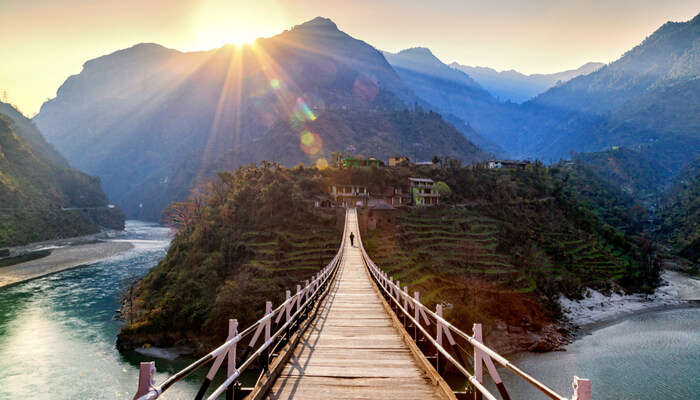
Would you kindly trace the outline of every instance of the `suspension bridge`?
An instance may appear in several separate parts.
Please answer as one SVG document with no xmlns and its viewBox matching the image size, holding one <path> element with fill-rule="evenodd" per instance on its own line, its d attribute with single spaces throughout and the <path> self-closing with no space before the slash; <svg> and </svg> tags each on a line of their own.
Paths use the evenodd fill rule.
<svg viewBox="0 0 700 400">
<path fill-rule="evenodd" d="M 558 400 L 591 400 L 590 380 L 573 377 L 573 395 L 569 397 L 558 393 L 516 366 L 483 343 L 481 324 L 474 324 L 472 334 L 465 333 L 443 318 L 441 304 L 431 311 L 421 303 L 419 292 L 409 294 L 407 287 L 383 272 L 368 256 L 363 247 L 355 209 L 347 209 L 341 247 L 332 261 L 310 280 L 296 287 L 296 292 L 287 291 L 285 301 L 274 309 L 271 302 L 266 302 L 263 317 L 245 330 L 239 331 L 237 320 L 229 320 L 228 339 L 214 350 L 162 382 L 155 382 L 155 362 L 141 362 L 136 400 L 167 398 L 167 389 L 199 369 L 207 372 L 194 399 L 256 400 L 261 399 L 499 399 L 506 400 L 524 398 L 508 391 L 501 378 L 500 373 L 512 373 L 541 392 L 543 398 Z M 467 382 L 468 390 L 454 391 L 443 378 L 448 374 L 461 374 Z M 240 379 L 244 372 L 258 374 L 255 383 L 245 388 Z M 354 246 L 348 238 L 351 232 L 356 236 Z"/>
</svg>

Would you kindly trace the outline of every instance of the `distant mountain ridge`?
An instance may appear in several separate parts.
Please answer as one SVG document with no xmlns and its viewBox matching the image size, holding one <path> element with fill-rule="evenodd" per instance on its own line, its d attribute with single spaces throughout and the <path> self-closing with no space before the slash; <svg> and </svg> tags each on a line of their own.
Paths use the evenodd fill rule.
<svg viewBox="0 0 700 400">
<path fill-rule="evenodd" d="M 580 75 L 586 75 L 604 66 L 605 63 L 589 62 L 576 69 L 547 74 L 524 74 L 514 70 L 497 71 L 489 67 L 469 66 L 454 62 L 448 65 L 455 69 L 465 72 L 486 90 L 501 100 L 521 103 L 534 97 L 559 84 L 564 83 Z"/>
<path fill-rule="evenodd" d="M 210 176 L 214 163 L 232 168 L 256 160 L 251 154 L 292 165 L 302 162 L 311 164 L 335 151 L 343 151 L 351 145 L 363 149 L 363 155 L 387 157 L 397 151 L 413 153 L 416 148 L 457 158 L 467 162 L 483 159 L 488 156 L 463 137 L 451 134 L 440 117 L 424 119 L 413 109 L 420 101 L 377 49 L 344 33 L 329 19 L 318 17 L 273 37 L 259 40 L 248 46 L 226 46 L 206 52 L 183 53 L 151 44 L 142 44 L 87 62 L 80 74 L 69 78 L 59 90 L 56 98 L 45 103 L 35 121 L 46 133 L 47 138 L 77 167 L 102 177 L 107 193 L 133 217 L 159 220 L 163 208 L 171 201 L 185 198 L 195 182 Z M 327 117 L 341 118 L 345 126 L 387 126 L 387 131 L 368 130 L 340 135 L 328 129 L 313 130 Z M 410 119 L 429 121 L 417 137 L 406 124 L 385 124 L 386 119 L 403 110 L 414 114 Z M 361 139 L 374 144 L 369 147 L 353 142 Z M 275 144 L 288 143 L 286 151 Z"/>
<path fill-rule="evenodd" d="M 668 22 L 617 61 L 553 87 L 522 104 L 501 101 L 486 90 L 463 85 L 446 79 L 445 66 L 428 51 L 407 51 L 411 56 L 389 58 L 401 77 L 416 94 L 446 114 L 452 114 L 471 127 L 488 142 L 493 142 L 513 158 L 535 158 L 551 162 L 570 157 L 571 152 L 597 152 L 613 146 L 622 146 L 651 155 L 663 168 L 675 173 L 700 154 L 700 78 L 700 38 L 698 27 L 700 16 L 686 22 Z M 585 68 L 597 68 L 589 64 Z"/>
<path fill-rule="evenodd" d="M 473 118 L 477 114 L 483 114 L 500 106 L 499 102 L 470 77 L 463 72 L 451 68 L 442 62 L 427 48 L 418 47 L 404 50 L 395 54 L 384 52 L 386 58 L 408 87 L 424 102 L 423 106 L 432 108 L 444 115 L 446 119 L 459 128 L 469 140 L 492 154 L 503 157 L 507 154 L 505 150 L 494 141 L 487 138 L 489 132 L 490 122 L 485 118 Z"/>
</svg>

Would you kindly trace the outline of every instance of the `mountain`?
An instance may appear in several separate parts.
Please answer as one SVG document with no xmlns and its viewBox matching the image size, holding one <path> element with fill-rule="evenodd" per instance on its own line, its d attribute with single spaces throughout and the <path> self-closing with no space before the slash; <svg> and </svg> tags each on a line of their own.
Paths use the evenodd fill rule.
<svg viewBox="0 0 700 400">
<path fill-rule="evenodd" d="M 416 47 L 403 50 L 395 54 L 384 51 L 383 53 L 388 62 L 396 69 L 403 69 L 418 73 L 425 74 L 448 81 L 456 82 L 463 86 L 474 88 L 476 90 L 484 89 L 469 75 L 446 65 L 435 56 L 430 49 L 422 47 Z"/>
<path fill-rule="evenodd" d="M 564 153 L 566 148 L 580 150 L 584 141 L 590 146 L 619 145 L 646 148 L 655 153 L 658 161 L 675 171 L 700 155 L 700 31 L 700 14 L 688 22 L 668 22 L 618 60 L 584 76 L 577 77 L 562 85 L 556 86 L 527 103 L 528 107 L 547 109 L 560 115 L 554 117 L 553 129 L 538 129 L 535 135 L 545 135 L 542 141 L 555 143 L 556 147 L 546 150 L 551 153 Z M 586 128 L 585 119 L 594 122 Z M 580 126 L 576 129 L 569 129 L 571 124 Z"/>
<path fill-rule="evenodd" d="M 700 79 L 700 40 L 700 16 L 686 22 L 665 24 L 640 44 L 618 60 L 586 75 L 579 76 L 553 88 L 520 105 L 503 103 L 484 108 L 470 118 L 464 117 L 479 132 L 502 147 L 514 157 L 533 157 L 549 161 L 567 158 L 571 152 L 596 152 L 614 146 L 622 146 L 652 155 L 654 160 L 673 173 L 678 172 L 684 165 L 700 156 Z"/>
<path fill-rule="evenodd" d="M 481 136 L 500 147 L 512 158 L 533 158 L 553 162 L 570 157 L 571 152 L 583 153 L 598 152 L 613 146 L 622 146 L 647 155 L 664 169 L 675 173 L 700 155 L 700 44 L 699 25 L 700 15 L 688 22 L 667 22 L 639 45 L 614 62 L 554 86 L 530 100 L 520 104 L 499 100 L 477 83 L 475 76 L 457 78 L 456 72 L 446 72 L 447 66 L 441 63 L 427 49 L 409 49 L 388 58 L 406 84 L 420 97 L 445 115 L 452 114 L 474 129 Z M 584 73 L 597 66 L 588 64 Z"/>
<path fill-rule="evenodd" d="M 225 158 L 225 166 L 232 167 L 256 160 L 253 155 L 292 165 L 302 162 L 313 163 L 335 151 L 343 151 L 350 145 L 361 147 L 357 140 L 373 144 L 363 155 L 384 157 L 392 152 L 420 147 L 469 162 L 486 156 L 465 139 L 448 133 L 441 118 L 429 118 L 418 136 L 408 124 L 386 123 L 395 113 L 407 109 L 419 120 L 421 111 L 413 109 L 419 100 L 404 83 L 379 51 L 339 30 L 331 20 L 319 17 L 275 36 L 244 46 L 227 46 L 206 52 L 184 53 L 151 44 L 143 44 L 86 62 L 80 74 L 71 77 L 61 86 L 56 97 L 45 103 L 35 120 L 50 141 L 77 167 L 101 177 L 111 198 L 132 217 L 159 220 L 163 208 L 170 202 L 185 197 L 170 197 L 169 193 L 187 194 L 194 182 L 208 178 L 214 164 Z M 343 120 L 343 135 L 322 121 Z M 347 127 L 361 127 L 366 131 L 360 132 Z M 303 143 L 314 138 L 313 146 Z M 284 142 L 287 147 L 275 146 Z"/>
<path fill-rule="evenodd" d="M 396 71 L 402 80 L 423 102 L 424 107 L 432 108 L 444 115 L 446 119 L 457 126 L 469 140 L 490 153 L 500 156 L 505 156 L 505 151 L 493 141 L 486 138 L 482 131 L 489 132 L 493 125 L 488 116 L 502 108 L 500 103 L 469 76 L 462 72 L 449 67 L 437 58 L 429 49 L 419 47 L 403 50 L 395 54 L 384 52 L 385 57 Z"/>
<path fill-rule="evenodd" d="M 580 75 L 586 75 L 602 67 L 604 63 L 589 62 L 576 69 L 549 74 L 534 74 L 526 75 L 514 70 L 498 71 L 489 67 L 469 66 L 453 62 L 449 66 L 455 69 L 466 73 L 476 82 L 486 90 L 501 100 L 521 103 L 530 99 L 554 86 L 568 81 Z"/>
<path fill-rule="evenodd" d="M 99 232 L 101 228 L 124 229 L 124 217 L 120 210 L 109 208 L 107 198 L 101 189 L 99 180 L 71 168 L 68 164 L 44 139 L 33 123 L 8 104 L 0 103 L 0 247 Z"/>
</svg>

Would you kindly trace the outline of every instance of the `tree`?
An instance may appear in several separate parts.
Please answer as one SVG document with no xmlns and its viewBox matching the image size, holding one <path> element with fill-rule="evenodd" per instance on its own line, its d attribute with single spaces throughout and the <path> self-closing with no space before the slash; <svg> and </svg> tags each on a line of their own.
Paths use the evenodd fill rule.
<svg viewBox="0 0 700 400">
<path fill-rule="evenodd" d="M 446 198 L 450 196 L 452 192 L 451 188 L 444 182 L 440 181 L 435 184 L 435 186 L 441 198 Z"/>
</svg>

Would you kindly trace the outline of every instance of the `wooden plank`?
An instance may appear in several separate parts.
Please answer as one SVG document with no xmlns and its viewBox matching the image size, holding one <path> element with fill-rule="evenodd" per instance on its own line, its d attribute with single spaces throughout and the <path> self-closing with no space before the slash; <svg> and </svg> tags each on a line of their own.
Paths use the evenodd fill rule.
<svg viewBox="0 0 700 400">
<path fill-rule="evenodd" d="M 371 399 L 376 398 L 393 399 L 441 399 L 446 398 L 416 361 L 394 324 L 366 271 L 359 248 L 350 246 L 347 240 L 339 274 L 325 300 L 319 307 L 319 313 L 301 338 L 291 357 L 267 394 L 267 399 Z M 358 237 L 356 214 L 350 213 L 347 220 L 349 232 L 353 232 Z"/>
</svg>

